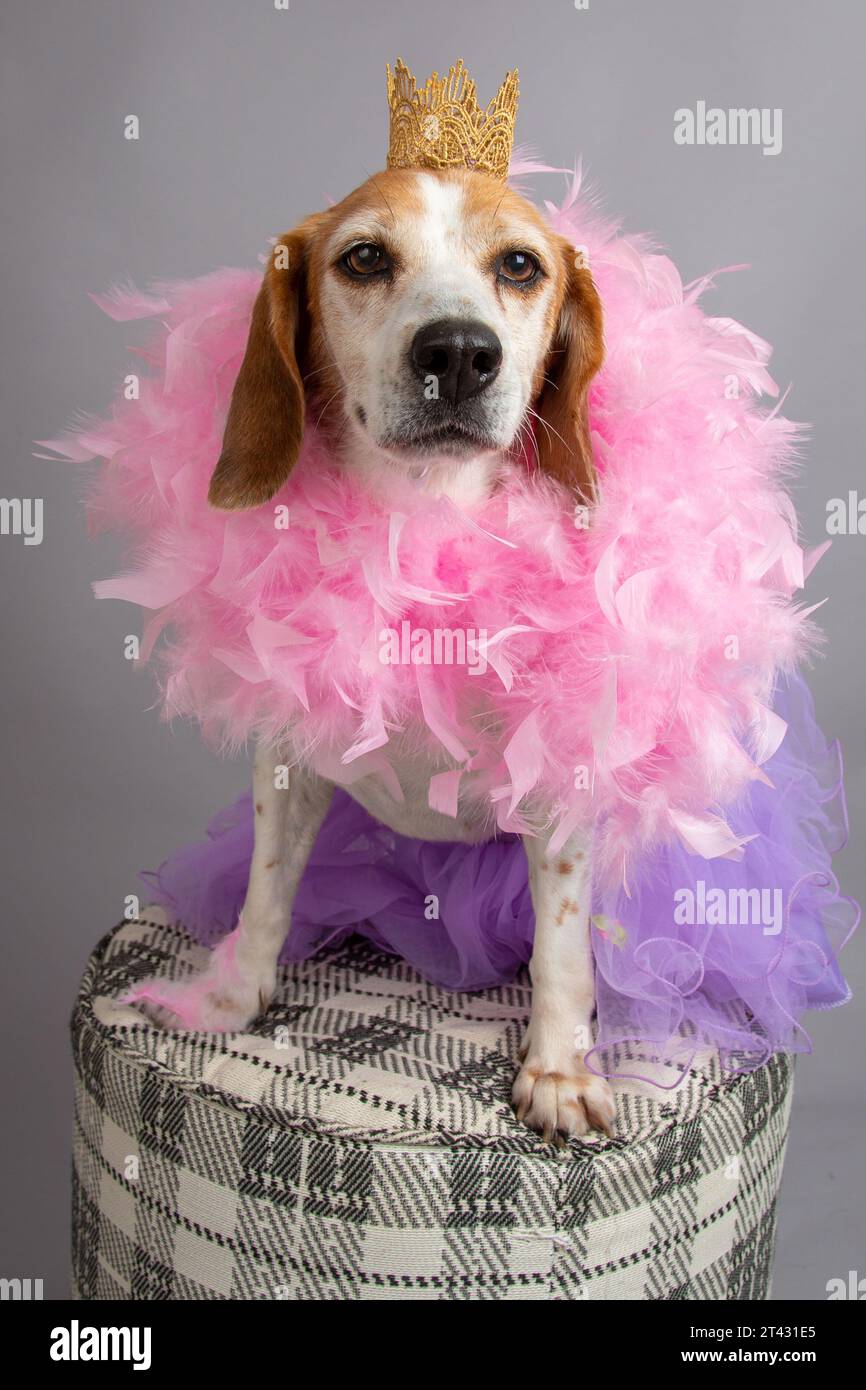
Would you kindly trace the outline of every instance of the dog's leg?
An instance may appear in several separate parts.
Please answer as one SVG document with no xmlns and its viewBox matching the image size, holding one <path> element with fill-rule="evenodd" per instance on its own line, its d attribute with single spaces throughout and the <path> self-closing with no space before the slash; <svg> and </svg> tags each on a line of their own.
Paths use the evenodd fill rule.
<svg viewBox="0 0 866 1390">
<path fill-rule="evenodd" d="M 133 991 L 126 1001 L 141 1004 L 150 1017 L 168 1027 L 220 1032 L 241 1030 L 266 1009 L 275 989 L 277 958 L 289 930 L 294 896 L 332 797 L 333 785 L 293 767 L 288 774 L 288 787 L 276 788 L 275 768 L 282 762 L 273 746 L 261 744 L 257 752 L 253 768 L 254 847 L 247 893 L 237 928 L 217 945 L 205 970 L 191 980 L 174 982 L 150 980 Z"/>
<path fill-rule="evenodd" d="M 530 970 L 533 987 L 531 1018 L 522 1051 L 523 1060 L 512 1091 L 517 1116 L 531 1128 L 540 1130 L 548 1143 L 556 1136 L 574 1137 L 594 1128 L 610 1133 L 616 1110 L 608 1082 L 588 1071 L 582 1059 L 592 1044 L 591 1024 L 594 1007 L 593 959 L 590 939 L 591 835 L 574 835 L 559 854 L 549 855 L 543 839 L 524 837 L 536 923 Z"/>
</svg>

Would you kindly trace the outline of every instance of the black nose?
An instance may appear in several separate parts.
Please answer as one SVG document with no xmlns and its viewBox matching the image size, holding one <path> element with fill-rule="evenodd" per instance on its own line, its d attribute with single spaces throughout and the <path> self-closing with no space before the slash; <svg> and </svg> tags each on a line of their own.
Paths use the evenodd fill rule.
<svg viewBox="0 0 866 1390">
<path fill-rule="evenodd" d="M 438 381 L 438 395 L 456 405 L 484 390 L 496 378 L 502 361 L 502 346 L 496 334 L 482 323 L 469 320 L 445 319 L 425 326 L 416 333 L 411 346 L 411 361 L 414 374 L 425 383 L 433 377 Z"/>
</svg>

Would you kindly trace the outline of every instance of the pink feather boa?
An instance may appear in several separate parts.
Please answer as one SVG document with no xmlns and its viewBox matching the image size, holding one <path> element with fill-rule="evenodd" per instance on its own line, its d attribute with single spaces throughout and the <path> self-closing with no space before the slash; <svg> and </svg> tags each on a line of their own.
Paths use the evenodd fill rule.
<svg viewBox="0 0 866 1390">
<path fill-rule="evenodd" d="M 95 586 L 97 595 L 134 601 L 148 611 L 142 656 L 158 648 L 165 716 L 194 715 L 208 735 L 234 747 L 256 733 L 289 740 L 295 757 L 344 782 L 375 772 L 398 801 L 402 793 L 388 753 L 396 730 L 423 746 L 431 767 L 430 804 L 452 815 L 459 795 L 482 796 L 502 830 L 553 831 L 553 850 L 589 815 L 600 825 L 600 867 L 606 880 L 627 882 L 637 856 L 675 837 L 704 858 L 743 854 L 724 816 L 780 743 L 786 726 L 771 710 L 774 682 L 816 644 L 816 632 L 794 599 L 815 560 L 798 545 L 795 511 L 783 485 L 796 443 L 796 427 L 757 401 L 778 391 L 767 371 L 769 346 L 730 318 L 707 317 L 697 303 L 710 278 L 684 288 L 675 266 L 642 238 L 618 234 L 580 198 L 577 177 L 562 207 L 548 207 L 552 226 L 587 251 L 605 311 L 607 355 L 589 401 L 602 496 L 588 529 L 575 524 L 573 500 L 520 459 L 494 497 L 470 514 L 397 482 L 386 502 L 373 502 L 310 430 L 299 465 L 272 504 L 242 515 L 216 512 L 205 501 L 260 275 L 228 269 L 145 296 L 121 291 L 96 301 L 115 319 L 157 318 L 138 401 L 118 401 L 110 418 L 52 444 L 68 457 L 104 459 L 89 505 L 95 525 L 129 530 L 138 545 L 132 570 Z M 460 630 L 479 635 L 472 659 L 487 670 L 470 675 L 468 665 L 382 663 L 381 632 L 407 622 L 411 631 Z"/>
</svg>

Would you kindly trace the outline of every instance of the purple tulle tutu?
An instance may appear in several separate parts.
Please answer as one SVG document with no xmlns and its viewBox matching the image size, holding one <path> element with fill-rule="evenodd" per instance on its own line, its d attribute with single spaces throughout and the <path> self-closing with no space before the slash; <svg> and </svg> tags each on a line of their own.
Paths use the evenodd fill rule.
<svg viewBox="0 0 866 1390">
<path fill-rule="evenodd" d="M 839 891 L 830 858 L 848 839 L 839 745 L 828 744 L 817 724 L 810 692 L 800 676 L 781 683 L 774 707 L 789 726 L 779 749 L 764 767 L 773 787 L 756 782 L 727 818 L 738 836 L 752 836 L 740 861 L 698 858 L 676 842 L 648 856 L 626 890 L 597 891 L 593 903 L 592 931 L 597 981 L 598 1036 L 588 1063 L 602 1075 L 648 1075 L 644 1064 L 664 1062 L 680 1077 L 698 1048 L 715 1046 L 729 1072 L 754 1069 L 776 1051 L 810 1051 L 810 1038 L 799 1020 L 805 1009 L 837 1006 L 850 996 L 836 957 L 859 921 L 858 905 Z M 509 980 L 530 958 L 535 925 L 521 840 L 507 836 L 482 845 L 427 843 L 388 831 L 338 788 L 300 886 L 282 961 L 300 961 L 359 932 L 382 950 L 399 955 L 435 984 L 454 990 L 476 990 Z M 153 896 L 202 943 L 212 945 L 236 925 L 246 889 L 253 844 L 253 812 L 249 794 L 213 818 L 206 842 L 182 849 L 144 878 Z"/>
</svg>

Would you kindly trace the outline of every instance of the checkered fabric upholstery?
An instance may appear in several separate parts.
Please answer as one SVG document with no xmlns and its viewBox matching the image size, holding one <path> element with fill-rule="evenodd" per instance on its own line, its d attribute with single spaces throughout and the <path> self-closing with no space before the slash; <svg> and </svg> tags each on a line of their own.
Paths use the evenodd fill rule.
<svg viewBox="0 0 866 1390">
<path fill-rule="evenodd" d="M 617 1138 L 591 1137 L 558 1151 L 546 1147 L 513 1119 L 508 1098 L 530 997 L 528 978 L 478 995 L 446 993 L 426 983 L 405 964 L 357 940 L 325 957 L 284 970 L 271 1010 L 243 1036 L 163 1032 L 116 999 L 146 974 L 177 976 L 200 965 L 206 953 L 154 910 L 115 929 L 96 947 L 83 980 L 72 1021 L 76 1079 L 73 1221 L 73 1293 L 81 1299 L 500 1300 L 748 1300 L 768 1297 L 779 1186 L 791 1098 L 792 1064 L 779 1057 L 757 1072 L 725 1082 L 712 1055 L 702 1058 L 678 1089 L 666 1092 L 642 1082 L 617 1085 Z"/>
</svg>

